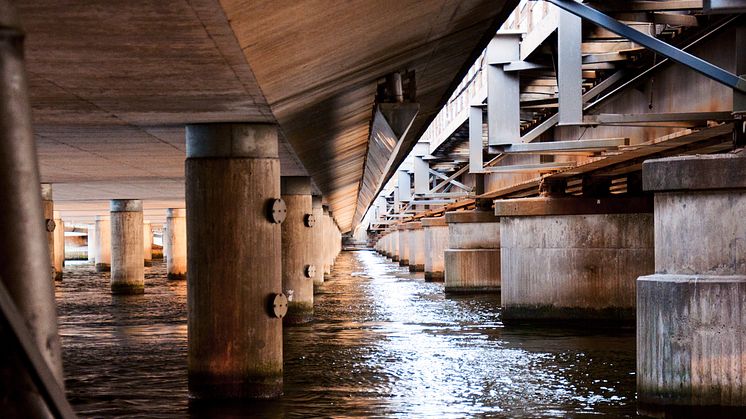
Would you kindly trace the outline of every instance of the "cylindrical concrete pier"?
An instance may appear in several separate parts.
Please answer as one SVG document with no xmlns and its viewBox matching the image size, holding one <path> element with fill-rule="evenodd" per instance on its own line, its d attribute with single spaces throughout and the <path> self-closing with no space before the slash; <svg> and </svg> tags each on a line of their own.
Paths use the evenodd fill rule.
<svg viewBox="0 0 746 419">
<path fill-rule="evenodd" d="M 409 268 L 410 272 L 423 272 L 425 264 L 425 233 L 421 221 L 414 221 L 406 224 L 408 226 L 409 260 Z"/>
<path fill-rule="evenodd" d="M 396 226 L 397 230 L 398 237 L 399 259 L 398 261 L 400 266 L 409 266 L 409 228 L 404 224 L 400 224 Z"/>
<path fill-rule="evenodd" d="M 95 265 L 95 258 L 96 238 L 96 234 L 95 224 L 88 225 L 87 246 L 87 253 L 88 261 Z"/>
<path fill-rule="evenodd" d="M 152 265 L 152 251 L 153 237 L 152 226 L 149 221 L 143 221 L 143 252 L 144 266 L 148 267 Z"/>
<path fill-rule="evenodd" d="M 400 258 L 400 243 L 399 239 L 400 235 L 397 226 L 392 226 L 390 230 L 391 241 L 392 257 L 391 256 L 392 262 L 399 262 Z"/>
<path fill-rule="evenodd" d="M 452 293 L 495 292 L 500 291 L 500 225 L 499 220 L 491 211 L 462 211 L 445 213 L 449 231 L 449 248 L 444 251 L 445 277 L 445 291 Z"/>
<path fill-rule="evenodd" d="M 54 277 L 55 281 L 62 281 L 63 277 L 64 264 L 65 260 L 65 247 L 64 224 L 58 211 L 54 211 L 54 223 L 55 223 L 53 252 L 54 258 Z"/>
<path fill-rule="evenodd" d="M 54 287 L 50 277 L 50 251 L 44 224 L 45 217 L 39 189 L 40 181 L 35 143 L 31 128 L 31 117 L 22 49 L 24 33 L 13 10 L 12 2 L 0 0 L 0 25 L 4 34 L 0 37 L 0 146 L 0 247 L 0 278 L 30 333 L 30 337 L 64 395 L 61 353 L 58 333 Z M 4 340 L 0 352 L 5 368 L 0 369 L 0 385 L 5 391 L 0 399 L 0 411 L 4 417 L 51 417 L 51 413 L 24 367 L 25 363 L 17 347 Z"/>
<path fill-rule="evenodd" d="M 281 317 L 286 306 L 282 289 L 281 258 L 281 233 L 280 168 L 276 127 L 272 125 L 225 123 L 187 126 L 186 192 L 188 239 L 188 356 L 189 390 L 192 397 L 199 399 L 273 398 L 282 394 L 283 368 Z"/>
<path fill-rule="evenodd" d="M 309 177 L 292 176 L 281 178 L 281 194 L 287 208 L 287 215 L 281 226 L 282 234 L 282 285 L 284 294 L 288 296 L 288 304 L 287 313 L 283 319 L 284 324 L 300 324 L 310 322 L 313 318 L 313 279 L 316 275 L 313 257 L 312 233 L 314 224 L 312 210 L 311 184 Z"/>
<path fill-rule="evenodd" d="M 690 156 L 647 161 L 643 165 L 643 182 L 645 190 L 655 192 L 655 274 L 640 277 L 637 282 L 637 391 L 642 410 L 659 414 L 673 406 L 679 406 L 682 412 L 690 412 L 697 406 L 737 407 L 737 411 L 728 413 L 728 417 L 743 417 L 746 412 L 746 391 L 743 383 L 746 378 L 746 247 L 746 176 L 746 157 L 731 154 Z"/>
<path fill-rule="evenodd" d="M 168 279 L 173 280 L 183 280 L 187 278 L 187 237 L 186 210 L 178 208 L 168 208 L 166 216 L 166 225 L 164 231 L 164 257 L 166 258 L 167 272 Z"/>
<path fill-rule="evenodd" d="M 44 223 L 48 247 L 49 248 L 48 255 L 50 270 L 51 279 L 57 280 L 55 265 L 54 240 L 56 226 L 54 219 L 54 213 L 53 190 L 51 184 L 41 184 L 41 192 Z"/>
<path fill-rule="evenodd" d="M 323 244 L 324 238 L 324 232 L 322 223 L 323 215 L 322 196 L 312 196 L 312 203 L 313 227 L 311 227 L 312 243 L 311 248 L 313 264 L 316 272 L 312 279 L 314 286 L 319 286 L 323 284 L 324 280 L 324 248 Z"/>
<path fill-rule="evenodd" d="M 422 224 L 424 229 L 425 239 L 425 257 L 424 268 L 426 281 L 443 281 L 445 277 L 444 270 L 444 255 L 445 251 L 449 246 L 449 239 L 448 226 L 446 222 L 445 216 L 434 218 L 422 218 Z"/>
<path fill-rule="evenodd" d="M 111 293 L 116 294 L 142 294 L 144 290 L 144 266 L 142 257 L 143 241 L 143 225 L 142 200 L 117 199 L 110 202 L 111 232 Z"/>
<path fill-rule="evenodd" d="M 635 316 L 635 281 L 637 277 L 653 271 L 653 230 L 652 197 L 617 197 L 597 198 L 575 197 L 554 197 L 501 200 L 495 201 L 495 212 L 500 218 L 502 306 L 502 321 L 600 321 L 604 323 L 632 323 Z"/>
<path fill-rule="evenodd" d="M 95 253 L 95 267 L 98 272 L 109 272 L 111 269 L 111 230 L 110 215 L 104 216 L 96 216 L 96 224 Z"/>
<path fill-rule="evenodd" d="M 329 215 L 329 210 L 327 205 L 322 205 L 322 212 L 323 214 L 321 222 L 323 239 L 321 245 L 323 252 L 323 275 L 328 276 L 331 272 L 331 261 L 332 245 L 330 236 L 331 232 L 331 221 Z"/>
</svg>

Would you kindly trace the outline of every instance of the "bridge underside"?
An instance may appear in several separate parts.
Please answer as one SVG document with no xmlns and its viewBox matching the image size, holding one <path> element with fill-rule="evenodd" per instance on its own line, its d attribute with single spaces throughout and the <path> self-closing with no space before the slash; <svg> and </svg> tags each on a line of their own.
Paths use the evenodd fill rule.
<svg viewBox="0 0 746 419">
<path fill-rule="evenodd" d="M 377 86 L 389 73 L 415 71 L 419 112 L 398 152 L 400 161 L 452 90 L 454 82 L 487 42 L 515 2 L 478 0 L 466 2 L 436 1 L 371 2 L 362 0 L 336 3 L 332 9 L 326 1 L 282 2 L 230 0 L 119 1 L 19 1 L 17 6 L 27 34 L 26 48 L 34 124 L 43 182 L 54 183 L 56 207 L 72 220 L 105 211 L 108 198 L 144 198 L 146 212 L 180 205 L 184 197 L 184 124 L 212 122 L 277 122 L 281 130 L 282 175 L 311 175 L 318 191 L 324 195 L 343 231 L 351 229 L 356 207 L 367 208 L 370 197 L 360 195 Z"/>
</svg>

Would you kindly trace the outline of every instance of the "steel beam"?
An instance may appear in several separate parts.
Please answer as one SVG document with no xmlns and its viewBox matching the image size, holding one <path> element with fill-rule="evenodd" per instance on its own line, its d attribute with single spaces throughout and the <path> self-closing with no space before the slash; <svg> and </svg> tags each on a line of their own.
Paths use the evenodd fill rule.
<svg viewBox="0 0 746 419">
<path fill-rule="evenodd" d="M 557 79 L 559 90 L 558 100 L 559 108 L 559 125 L 574 125 L 581 124 L 583 120 L 582 85 L 582 56 L 581 52 L 582 34 L 582 19 L 564 10 L 560 10 L 558 34 L 558 64 Z"/>
<path fill-rule="evenodd" d="M 544 173 L 566 169 L 574 167 L 577 165 L 573 162 L 552 162 L 548 163 L 528 164 L 520 165 L 500 166 L 484 168 L 486 172 L 493 173 Z"/>
<path fill-rule="evenodd" d="M 404 170 L 398 170 L 398 179 L 397 188 L 399 195 L 398 197 L 400 202 L 408 202 L 411 198 L 412 191 L 411 190 L 411 177 L 408 171 Z"/>
<path fill-rule="evenodd" d="M 607 139 L 595 139 L 545 142 L 533 143 L 509 144 L 497 146 L 495 148 L 506 154 L 528 154 L 551 155 L 577 154 L 581 152 L 590 153 L 616 149 L 620 146 L 629 144 L 629 138 L 609 138 Z"/>
<path fill-rule="evenodd" d="M 546 0 L 567 11 L 656 52 L 692 69 L 709 78 L 741 92 L 746 92 L 746 80 L 706 61 L 671 45 L 654 37 L 635 30 L 603 13 L 591 7 L 573 0 Z"/>
<path fill-rule="evenodd" d="M 472 192 L 473 188 L 467 186 L 460 182 L 456 181 L 454 176 L 449 177 L 441 173 L 431 169 L 430 172 L 435 176 L 443 180 L 468 192 Z"/>
<path fill-rule="evenodd" d="M 520 34 L 512 33 L 502 34 L 498 33 L 489 44 L 486 55 L 487 65 L 488 94 L 487 98 L 488 108 L 488 131 L 489 143 L 510 142 L 518 142 L 520 138 L 520 96 L 519 75 L 515 72 L 506 72 L 503 68 L 503 64 L 518 61 L 520 56 L 519 52 Z"/>
<path fill-rule="evenodd" d="M 469 173 L 483 173 L 483 110 L 481 106 L 470 106 L 469 123 Z"/>
<path fill-rule="evenodd" d="M 436 192 L 445 186 L 451 184 L 450 182 L 462 174 L 467 173 L 469 166 L 465 165 L 454 173 L 441 182 L 435 185 L 428 193 L 432 193 Z"/>
</svg>

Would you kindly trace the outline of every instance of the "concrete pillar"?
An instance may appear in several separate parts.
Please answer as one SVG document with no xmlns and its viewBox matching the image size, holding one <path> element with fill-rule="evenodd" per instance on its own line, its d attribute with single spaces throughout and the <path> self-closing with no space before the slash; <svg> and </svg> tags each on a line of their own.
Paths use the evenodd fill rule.
<svg viewBox="0 0 746 419">
<path fill-rule="evenodd" d="M 164 257 L 166 258 L 167 272 L 168 279 L 173 280 L 185 280 L 187 277 L 187 231 L 186 213 L 185 209 L 174 208 L 167 209 L 166 223 L 164 231 Z"/>
<path fill-rule="evenodd" d="M 95 224 L 93 224 L 88 226 L 87 245 L 87 251 L 88 261 L 95 264 L 95 259 L 96 237 L 96 233 Z"/>
<path fill-rule="evenodd" d="M 96 230 L 95 247 L 95 267 L 98 272 L 109 272 L 111 269 L 111 229 L 110 216 L 106 215 L 107 216 L 96 216 Z"/>
<path fill-rule="evenodd" d="M 637 391 L 642 410 L 663 410 L 670 406 L 680 406 L 687 413 L 697 406 L 741 407 L 737 414 L 730 413 L 721 417 L 743 417 L 746 395 L 744 384 L 746 377 L 746 247 L 746 176 L 746 158 L 740 154 L 687 156 L 647 161 L 643 164 L 643 185 L 646 190 L 655 192 L 655 274 L 640 277 L 637 282 Z"/>
<path fill-rule="evenodd" d="M 323 250 L 323 258 L 324 262 L 323 269 L 323 275 L 330 275 L 331 271 L 331 255 L 332 251 L 331 247 L 332 245 L 330 236 L 331 232 L 331 224 L 329 216 L 329 211 L 328 206 L 325 205 L 322 207 L 323 215 L 321 222 L 322 229 L 323 233 L 322 234 L 323 238 L 321 246 Z"/>
<path fill-rule="evenodd" d="M 408 227 L 404 224 L 398 224 L 397 226 L 399 250 L 399 266 L 409 266 L 409 242 Z"/>
<path fill-rule="evenodd" d="M 565 197 L 513 199 L 495 201 L 495 212 L 500 218 L 502 305 L 502 321 L 548 321 L 567 320 L 627 323 L 635 320 L 635 280 L 639 276 L 653 271 L 653 230 L 652 199 L 648 197 L 610 197 L 605 198 Z"/>
<path fill-rule="evenodd" d="M 449 248 L 444 251 L 445 277 L 445 291 L 453 293 L 486 292 L 495 292 L 500 290 L 500 220 L 488 211 L 462 211 L 445 213 L 449 231 Z"/>
<path fill-rule="evenodd" d="M 55 281 L 62 281 L 63 277 L 63 270 L 65 259 L 65 247 L 64 224 L 58 211 L 54 211 L 54 221 L 55 225 L 53 250 L 54 260 L 54 277 Z"/>
<path fill-rule="evenodd" d="M 396 225 L 390 227 L 391 240 L 392 254 L 392 262 L 399 262 L 400 258 L 400 245 L 399 247 L 400 235 L 398 229 Z"/>
<path fill-rule="evenodd" d="M 408 223 L 409 256 L 409 268 L 410 272 L 423 272 L 425 263 L 425 243 L 424 230 L 421 221 L 414 221 Z"/>
<path fill-rule="evenodd" d="M 311 182 L 309 177 L 294 176 L 281 178 L 281 194 L 287 208 L 287 215 L 281 226 L 282 236 L 282 286 L 284 294 L 288 296 L 288 308 L 287 313 L 283 320 L 283 324 L 300 324 L 310 322 L 313 318 L 313 279 L 316 275 L 316 269 L 313 258 L 313 227 L 315 223 L 312 212 Z"/>
<path fill-rule="evenodd" d="M 313 264 L 315 268 L 315 274 L 313 277 L 313 282 L 314 286 L 319 286 L 323 284 L 324 280 L 324 247 L 323 245 L 324 237 L 322 196 L 312 196 L 312 203 L 313 227 L 311 227 L 311 233 L 312 237 L 311 242 L 312 244 L 311 248 Z"/>
<path fill-rule="evenodd" d="M 64 394 L 60 341 L 58 335 L 54 286 L 50 278 L 49 246 L 45 231 L 44 216 L 39 188 L 40 183 L 34 138 L 31 129 L 31 117 L 22 49 L 24 33 L 17 20 L 10 1 L 0 0 L 0 25 L 3 29 L 3 35 L 0 39 L 0 212 L 0 279 L 28 329 L 32 341 Z M 0 348 L 0 358 L 4 361 L 0 372 L 0 385 L 4 390 L 0 403 L 0 411 L 4 417 L 51 417 L 50 413 L 35 386 L 22 366 L 25 362 L 15 346 L 4 340 Z"/>
<path fill-rule="evenodd" d="M 142 201 L 138 200 L 119 199 L 110 201 L 111 233 L 111 294 L 142 294 L 144 290 L 144 265 L 142 256 L 143 242 L 143 224 Z"/>
<path fill-rule="evenodd" d="M 54 220 L 54 208 L 52 186 L 51 184 L 41 184 L 41 192 L 44 221 L 46 232 L 46 236 L 48 247 L 48 253 L 49 267 L 51 278 L 56 280 L 57 278 L 56 271 L 54 267 L 55 263 L 54 244 L 54 238 L 56 226 Z"/>
<path fill-rule="evenodd" d="M 149 221 L 143 221 L 143 252 L 144 266 L 148 267 L 152 266 L 152 251 L 153 237 L 152 226 Z"/>
<path fill-rule="evenodd" d="M 425 239 L 425 257 L 424 268 L 426 281 L 443 281 L 445 276 L 444 271 L 444 253 L 448 246 L 449 233 L 446 221 L 445 216 L 433 218 L 422 218 L 422 224 L 424 229 Z"/>
<path fill-rule="evenodd" d="M 188 238 L 188 360 L 189 390 L 192 397 L 199 399 L 273 398 L 282 394 L 283 370 L 282 341 L 282 317 L 287 307 L 287 300 L 282 293 L 281 252 L 281 219 L 283 215 L 280 197 L 280 169 L 276 126 L 263 124 L 235 124 L 208 124 L 187 126 L 186 194 Z"/>
</svg>

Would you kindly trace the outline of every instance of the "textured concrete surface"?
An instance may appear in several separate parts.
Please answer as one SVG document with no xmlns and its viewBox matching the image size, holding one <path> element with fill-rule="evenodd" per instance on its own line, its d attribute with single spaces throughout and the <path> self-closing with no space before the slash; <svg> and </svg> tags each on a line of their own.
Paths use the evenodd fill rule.
<svg viewBox="0 0 746 419">
<path fill-rule="evenodd" d="M 695 406 L 731 406 L 746 407 L 746 394 L 743 383 L 746 372 L 746 339 L 746 227 L 742 221 L 746 210 L 746 192 L 742 183 L 744 159 L 739 160 L 730 155 L 716 155 L 657 160 L 644 164 L 643 179 L 646 186 L 657 191 L 655 197 L 655 274 L 639 277 L 637 285 L 637 383 L 639 400 L 653 410 L 672 405 Z M 719 176 L 726 174 L 733 176 L 725 178 Z M 682 190 L 691 187 L 698 190 Z"/>
<path fill-rule="evenodd" d="M 487 211 L 464 211 L 445 213 L 449 231 L 448 248 L 444 251 L 445 279 L 445 292 L 482 292 L 499 291 L 501 285 L 500 256 L 501 250 L 500 225 L 499 218 Z"/>
<path fill-rule="evenodd" d="M 472 54 L 484 46 L 483 36 L 495 30 L 516 1 L 422 2 L 415 0 L 393 3 L 363 1 L 331 2 L 320 0 L 293 2 L 230 0 L 156 1 L 21 1 L 15 2 L 27 33 L 27 57 L 36 137 L 41 164 L 42 181 L 65 184 L 57 200 L 97 200 L 126 197 L 178 201 L 184 199 L 184 123 L 229 122 L 279 122 L 287 141 L 281 140 L 282 175 L 311 175 L 345 230 L 349 230 L 356 210 L 363 211 L 369 202 L 359 202 L 359 191 L 364 171 L 369 129 L 378 81 L 390 73 L 404 69 L 415 71 L 420 112 L 401 151 L 402 158 L 455 86 L 453 82 Z M 178 202 L 162 202 L 161 208 L 180 206 Z M 62 214 L 65 219 L 75 214 L 73 207 Z"/>
<path fill-rule="evenodd" d="M 444 217 L 438 218 L 426 218 L 422 220 L 423 225 L 425 232 L 425 264 L 424 268 L 426 281 L 444 281 L 444 251 L 449 247 L 448 240 L 449 231 Z"/>
<path fill-rule="evenodd" d="M 635 314 L 635 282 L 638 276 L 653 273 L 653 214 L 590 214 L 520 217 L 501 217 L 502 267 L 502 303 L 504 320 L 576 320 L 633 321 Z"/>
</svg>

